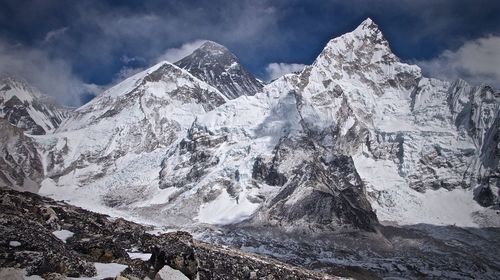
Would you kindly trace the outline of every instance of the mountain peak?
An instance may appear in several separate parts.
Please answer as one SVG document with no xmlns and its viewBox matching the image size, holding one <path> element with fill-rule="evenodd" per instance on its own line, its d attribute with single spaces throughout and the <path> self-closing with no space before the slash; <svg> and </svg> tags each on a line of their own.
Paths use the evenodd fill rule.
<svg viewBox="0 0 500 280">
<path fill-rule="evenodd" d="M 209 52 L 220 53 L 220 54 L 227 53 L 231 53 L 226 47 L 218 43 L 213 41 L 208 40 L 202 44 L 197 50 L 201 50 Z"/>
<path fill-rule="evenodd" d="M 16 76 L 10 75 L 8 76 L 4 76 L 0 78 L 0 87 L 3 88 L 7 87 L 11 89 L 14 88 L 25 91 L 30 94 L 33 98 L 40 98 L 41 94 L 23 78 Z"/>
<path fill-rule="evenodd" d="M 371 18 L 367 18 L 352 32 L 350 32 L 354 34 L 358 37 L 376 37 L 380 39 L 383 39 L 383 35 L 379 27 Z"/>
<path fill-rule="evenodd" d="M 70 114 L 68 110 L 57 103 L 54 98 L 41 93 L 38 89 L 29 84 L 24 78 L 13 75 L 4 75 L 0 80 L 0 119 L 5 119 L 13 125 L 30 134 L 34 134 L 39 135 L 54 131 L 60 124 Z"/>
<path fill-rule="evenodd" d="M 387 63 L 398 62 L 399 60 L 392 52 L 387 41 L 376 23 L 371 18 L 367 18 L 355 29 L 352 31 L 344 34 L 329 41 L 322 53 L 319 57 L 337 57 L 336 59 L 340 61 L 356 63 L 360 63 L 360 60 L 364 61 L 364 64 L 384 61 Z"/>
<path fill-rule="evenodd" d="M 262 84 L 258 81 L 247 71 L 243 67 L 236 56 L 232 53 L 224 46 L 218 43 L 211 41 L 207 41 L 191 54 L 176 62 L 175 65 L 186 70 L 196 77 L 217 88 L 223 95 L 229 99 L 233 99 L 243 95 L 253 95 L 262 88 Z"/>
<path fill-rule="evenodd" d="M 365 19 L 359 26 L 369 27 L 372 26 L 378 27 L 378 25 L 369 17 Z"/>
</svg>

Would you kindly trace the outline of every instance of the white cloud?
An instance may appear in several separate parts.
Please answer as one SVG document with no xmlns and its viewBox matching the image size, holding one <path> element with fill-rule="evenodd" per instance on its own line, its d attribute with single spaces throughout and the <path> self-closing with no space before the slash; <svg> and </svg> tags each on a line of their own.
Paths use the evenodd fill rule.
<svg viewBox="0 0 500 280">
<path fill-rule="evenodd" d="M 307 65 L 303 64 L 298 64 L 294 63 L 290 64 L 284 63 L 271 63 L 266 66 L 266 72 L 268 76 L 268 80 L 273 80 L 282 76 L 289 73 L 300 71 Z"/>
<path fill-rule="evenodd" d="M 18 45 L 12 46 L 0 40 L 0 73 L 4 75 L 13 75 L 24 79 L 44 93 L 54 97 L 60 102 L 67 105 L 80 105 L 81 102 L 80 98 L 82 93 L 88 93 L 99 94 L 98 88 L 93 85 L 86 84 L 73 74 L 71 66 L 67 62 L 60 59 L 53 59 L 45 52 L 38 49 L 28 48 Z"/>
<path fill-rule="evenodd" d="M 464 43 L 461 47 L 454 51 L 446 50 L 436 58 L 425 61 L 417 61 L 416 63 L 423 69 L 424 73 L 432 77 L 450 80 L 461 78 L 475 84 L 488 84 L 500 89 L 500 37 L 496 36 L 489 36 Z"/>
<path fill-rule="evenodd" d="M 69 28 L 70 27 L 65 27 L 61 28 L 49 31 L 46 35 L 43 42 L 45 43 L 49 43 L 54 40 L 55 40 L 65 34 Z"/>
<path fill-rule="evenodd" d="M 171 48 L 166 50 L 157 60 L 157 61 L 161 61 L 166 60 L 172 63 L 174 63 L 188 55 L 201 46 L 207 40 L 194 40 L 196 41 L 189 42 L 184 44 L 177 48 Z"/>
</svg>

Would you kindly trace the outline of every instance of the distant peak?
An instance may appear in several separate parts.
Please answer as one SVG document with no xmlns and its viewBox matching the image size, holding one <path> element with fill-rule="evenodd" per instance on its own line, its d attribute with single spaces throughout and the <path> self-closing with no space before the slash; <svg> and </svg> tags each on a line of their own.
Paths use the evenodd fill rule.
<svg viewBox="0 0 500 280">
<path fill-rule="evenodd" d="M 374 25 L 376 26 L 375 22 L 369 17 L 365 19 L 360 25 L 361 26 L 370 26 Z"/>
<path fill-rule="evenodd" d="M 220 44 L 213 41 L 207 41 L 201 45 L 198 49 L 201 50 L 211 52 L 226 53 L 230 52 L 226 47 Z"/>
<path fill-rule="evenodd" d="M 11 87 L 23 89 L 31 91 L 35 91 L 35 90 L 25 79 L 15 75 L 5 75 L 1 77 L 0 78 L 0 84 L 7 85 Z"/>
<path fill-rule="evenodd" d="M 381 32 L 378 25 L 370 18 L 366 18 L 354 31 L 354 33 L 368 35 L 376 34 L 380 33 L 381 35 Z"/>
</svg>

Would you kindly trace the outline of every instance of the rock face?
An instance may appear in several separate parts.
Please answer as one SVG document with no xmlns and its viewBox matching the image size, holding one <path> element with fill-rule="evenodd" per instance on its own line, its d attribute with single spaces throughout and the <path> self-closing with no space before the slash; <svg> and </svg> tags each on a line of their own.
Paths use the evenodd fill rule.
<svg viewBox="0 0 500 280">
<path fill-rule="evenodd" d="M 207 41 L 201 46 L 188 56 L 175 63 L 178 66 L 188 71 L 201 80 L 204 81 L 218 89 L 227 99 L 233 99 L 243 95 L 253 95 L 262 89 L 263 85 L 251 74 L 244 69 L 236 56 L 223 46 L 217 43 L 211 41 Z"/>
<path fill-rule="evenodd" d="M 476 200 L 483 206 L 499 205 L 500 180 L 498 180 L 500 173 L 499 165 L 500 155 L 500 136 L 499 132 L 500 124 L 500 93 L 488 86 L 474 87 L 469 86 L 466 82 L 459 80 L 450 86 L 448 101 L 455 123 L 460 133 L 469 135 L 476 147 L 473 164 L 470 169 L 470 182 L 479 186 L 475 189 Z"/>
<path fill-rule="evenodd" d="M 0 81 L 0 118 L 6 119 L 9 122 L 29 134 L 38 135 L 50 133 L 57 129 L 64 119 L 66 119 L 71 114 L 71 110 L 58 105 L 55 101 L 48 96 L 44 95 L 21 79 L 9 78 L 5 78 Z"/>
<path fill-rule="evenodd" d="M 54 276 L 85 277 L 97 276 L 94 263 L 115 263 L 127 266 L 120 274 L 128 279 L 138 278 L 165 279 L 166 265 L 176 272 L 180 279 L 250 279 L 252 275 L 269 279 L 335 279 L 335 277 L 313 272 L 258 256 L 231 249 L 226 249 L 193 240 L 188 233 L 178 232 L 156 235 L 147 233 L 150 228 L 121 219 L 112 219 L 107 216 L 87 211 L 64 203 L 41 197 L 33 193 L 0 190 L 0 272 L 9 275 L 15 275 L 4 268 L 24 269 L 28 275 L 39 275 L 52 280 Z M 149 260 L 131 259 L 126 252 L 133 250 L 152 254 Z M 54 232 L 63 229 L 75 234 L 64 241 L 57 238 Z"/>
<path fill-rule="evenodd" d="M 2 143 L 0 149 L 0 188 L 10 188 L 34 192 L 38 191 L 40 184 L 44 177 L 44 171 L 41 157 L 39 155 L 34 142 L 31 138 L 25 135 L 21 129 L 14 126 L 4 119 L 0 119 L 0 143 Z"/>
</svg>

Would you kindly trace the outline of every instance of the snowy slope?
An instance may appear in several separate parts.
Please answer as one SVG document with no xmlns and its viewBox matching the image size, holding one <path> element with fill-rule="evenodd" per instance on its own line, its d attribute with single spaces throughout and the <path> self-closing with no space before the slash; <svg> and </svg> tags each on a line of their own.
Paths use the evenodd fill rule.
<svg viewBox="0 0 500 280">
<path fill-rule="evenodd" d="M 141 199 L 137 192 L 156 186 L 161 160 L 165 154 L 165 149 L 187 130 L 197 116 L 226 102 L 225 97 L 217 90 L 194 77 L 187 72 L 167 62 L 162 62 L 147 70 L 137 74 L 103 93 L 92 101 L 76 110 L 73 116 L 69 119 L 52 135 L 40 136 L 36 139 L 45 157 L 45 166 L 47 174 L 50 178 L 44 182 L 41 193 L 70 200 L 85 207 L 88 201 L 96 201 L 91 205 L 107 205 L 116 206 L 120 203 L 121 197 L 128 194 L 135 199 Z"/>
<path fill-rule="evenodd" d="M 8 77 L 0 80 L 0 117 L 7 120 L 14 125 L 20 128 L 30 134 L 44 134 L 53 132 L 60 124 L 60 123 L 70 115 L 70 110 L 59 105 L 51 98 L 41 93 L 35 88 L 31 86 L 26 82 L 16 78 Z"/>
<path fill-rule="evenodd" d="M 191 54 L 174 64 L 188 71 L 195 76 L 216 88 L 229 99 L 233 99 L 243 95 L 252 95 L 261 90 L 263 85 L 251 74 L 243 68 L 236 56 L 223 46 L 217 43 L 208 40 Z"/>
</svg>

